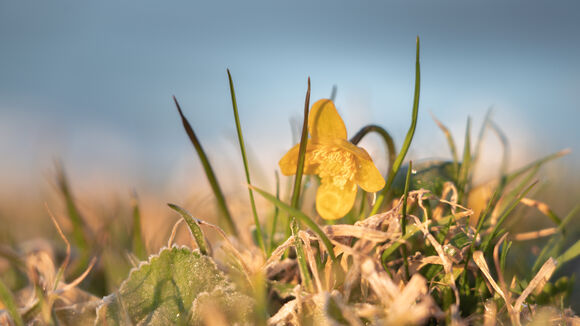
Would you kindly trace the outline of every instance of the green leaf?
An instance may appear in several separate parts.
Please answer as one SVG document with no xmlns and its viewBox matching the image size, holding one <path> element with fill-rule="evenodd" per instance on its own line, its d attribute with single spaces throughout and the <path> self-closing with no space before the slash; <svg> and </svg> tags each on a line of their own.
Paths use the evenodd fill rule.
<svg viewBox="0 0 580 326">
<path fill-rule="evenodd" d="M 193 319 L 194 303 L 202 293 L 210 294 L 221 289 L 223 295 L 235 297 L 247 303 L 251 303 L 252 299 L 235 291 L 233 285 L 217 267 L 212 259 L 201 254 L 198 250 L 192 251 L 186 248 L 174 247 L 170 249 L 165 248 L 157 255 L 151 257 L 148 262 L 142 264 L 131 272 L 128 277 L 121 285 L 118 291 L 104 298 L 103 303 L 98 309 L 96 325 L 173 325 L 186 324 Z M 229 302 L 216 302 L 218 309 L 226 311 L 233 308 L 228 306 Z M 238 320 L 228 320 L 229 323 L 242 322 Z"/>
</svg>

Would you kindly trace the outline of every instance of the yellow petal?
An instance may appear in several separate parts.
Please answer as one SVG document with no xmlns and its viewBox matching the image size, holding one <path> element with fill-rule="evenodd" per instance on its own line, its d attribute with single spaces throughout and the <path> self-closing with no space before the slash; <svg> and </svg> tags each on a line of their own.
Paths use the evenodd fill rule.
<svg viewBox="0 0 580 326">
<path fill-rule="evenodd" d="M 340 147 L 340 148 L 353 154 L 355 158 L 356 166 L 356 170 L 354 182 L 367 192 L 376 192 L 382 189 L 385 185 L 385 181 L 380 172 L 374 164 L 371 157 L 366 150 L 351 143 L 345 140 L 340 140 L 334 139 L 332 141 L 334 145 Z"/>
<path fill-rule="evenodd" d="M 286 153 L 279 162 L 279 164 L 282 174 L 288 176 L 296 174 L 296 171 L 298 163 L 298 157 L 300 144 L 297 144 Z M 312 164 L 312 158 L 311 160 L 312 151 L 317 148 L 318 145 L 308 141 L 307 145 L 305 161 L 304 170 L 304 174 L 315 174 L 318 164 Z"/>
<path fill-rule="evenodd" d="M 345 125 L 342 119 L 338 113 L 332 101 L 328 99 L 322 99 L 312 105 L 309 115 L 308 126 L 310 135 L 314 139 L 321 138 L 332 138 L 347 139 L 347 133 Z"/>
<path fill-rule="evenodd" d="M 342 187 L 338 187 L 331 182 L 324 182 L 324 180 L 318 189 L 316 199 L 316 209 L 322 218 L 329 220 L 333 220 L 341 218 L 347 214 L 350 211 L 354 204 L 356 196 L 357 188 L 356 184 L 350 182 Z"/>
<path fill-rule="evenodd" d="M 357 171 L 355 175 L 355 182 L 363 189 L 368 192 L 376 192 L 382 189 L 385 185 L 385 181 L 380 172 L 371 160 L 364 159 L 360 157 L 355 158 L 357 165 Z"/>
</svg>

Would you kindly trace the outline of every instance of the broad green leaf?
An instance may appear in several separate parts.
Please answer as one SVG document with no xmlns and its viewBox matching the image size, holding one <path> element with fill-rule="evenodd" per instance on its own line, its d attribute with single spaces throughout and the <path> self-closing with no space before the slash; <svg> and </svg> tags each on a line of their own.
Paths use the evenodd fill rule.
<svg viewBox="0 0 580 326">
<path fill-rule="evenodd" d="M 174 325 L 187 324 L 196 316 L 192 316 L 194 303 L 202 293 L 213 293 L 219 289 L 227 296 L 237 297 L 241 300 L 251 305 L 252 299 L 234 290 L 234 286 L 218 268 L 212 259 L 201 254 L 198 250 L 192 251 L 190 249 L 174 247 L 170 249 L 163 249 L 159 255 L 153 256 L 148 261 L 132 271 L 129 276 L 121 285 L 118 291 L 104 298 L 103 303 L 98 309 L 96 325 Z M 222 306 L 230 303 L 226 302 L 215 302 L 220 311 L 227 311 L 233 307 Z M 228 320 L 232 324 L 238 320 Z"/>
</svg>

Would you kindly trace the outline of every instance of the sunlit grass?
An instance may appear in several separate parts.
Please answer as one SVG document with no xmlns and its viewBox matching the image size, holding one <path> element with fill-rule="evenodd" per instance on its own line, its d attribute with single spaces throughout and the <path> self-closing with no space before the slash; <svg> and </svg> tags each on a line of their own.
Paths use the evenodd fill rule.
<svg viewBox="0 0 580 326">
<path fill-rule="evenodd" d="M 253 222 L 251 230 L 234 217 L 240 213 L 232 207 L 233 198 L 224 195 L 214 168 L 179 103 L 173 98 L 185 130 L 201 162 L 212 194 L 207 216 L 189 213 L 186 204 L 169 204 L 163 222 L 166 228 L 153 231 L 167 243 L 167 249 L 151 245 L 146 236 L 147 219 L 143 218 L 145 208 L 135 194 L 129 199 L 127 218 L 109 219 L 99 230 L 92 229 L 79 208 L 63 167 L 58 168 L 57 183 L 69 227 L 65 233 L 47 208 L 59 237 L 28 250 L 20 243 L 0 243 L 0 324 L 57 324 L 61 325 L 98 324 L 272 324 L 366 325 L 441 324 L 524 324 L 546 320 L 567 324 L 580 322 L 568 306 L 574 278 L 556 273 L 580 254 L 580 240 L 569 245 L 571 232 L 566 230 L 574 221 L 580 208 L 577 204 L 562 218 L 547 204 L 533 198 L 538 172 L 545 164 L 568 153 L 564 149 L 510 172 L 506 165 L 509 149 L 506 138 L 488 114 L 472 147 L 471 120 L 466 123 L 463 151 L 460 155 L 448 127 L 435 119 L 447 141 L 452 159 L 448 162 L 404 163 L 416 130 L 419 113 L 420 79 L 419 42 L 417 38 L 415 87 L 410 126 L 398 153 L 392 136 L 385 128 L 370 123 L 357 132 L 347 147 L 340 139 L 322 139 L 324 153 L 362 151 L 355 146 L 370 132 L 378 133 L 385 142 L 388 165 L 385 186 L 375 194 L 362 192 L 345 216 L 321 217 L 306 198 L 322 185 L 321 168 L 313 158 L 317 141 L 309 130 L 311 84 L 308 79 L 302 127 L 294 176 L 282 179 L 275 173 L 275 191 L 252 184 L 249 171 L 252 163 L 247 156 L 232 76 L 227 70 L 234 117 L 244 172 L 250 207 L 243 210 Z M 502 142 L 504 156 L 496 179 L 484 185 L 473 184 L 475 169 L 486 168 L 480 151 L 484 130 L 492 129 Z M 534 232 L 516 233 L 509 227 L 524 218 L 517 209 L 530 206 L 543 214 L 551 226 Z M 530 270 L 522 270 L 520 261 L 508 259 L 514 243 L 547 238 L 544 248 L 519 259 L 534 262 Z M 333 166 L 335 172 L 362 179 L 369 178 L 359 167 L 344 170 Z M 258 215 L 257 198 L 263 198 L 269 206 Z M 282 183 L 290 183 L 287 198 L 279 192 Z M 187 229 L 189 237 L 178 236 L 181 229 Z M 484 207 L 476 213 L 471 206 Z"/>
</svg>

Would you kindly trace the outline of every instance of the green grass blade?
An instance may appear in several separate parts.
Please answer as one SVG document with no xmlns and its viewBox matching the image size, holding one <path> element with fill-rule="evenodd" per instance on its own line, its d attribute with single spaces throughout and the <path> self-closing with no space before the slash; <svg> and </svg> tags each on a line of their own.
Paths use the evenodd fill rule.
<svg viewBox="0 0 580 326">
<path fill-rule="evenodd" d="M 452 156 L 453 162 L 454 174 L 455 182 L 458 178 L 459 168 L 459 162 L 455 142 L 451 133 L 447 127 L 440 121 L 436 118 L 434 114 L 431 111 L 431 114 L 432 118 L 439 128 L 441 129 L 445 136 Z"/>
<path fill-rule="evenodd" d="M 192 235 L 200 251 L 204 255 L 209 255 L 209 248 L 206 242 L 202 231 L 197 219 L 193 218 L 189 212 L 175 204 L 168 203 L 168 206 L 175 211 L 180 214 L 187 224 Z"/>
<path fill-rule="evenodd" d="M 305 100 L 304 117 L 300 143 L 297 168 L 291 202 L 293 208 L 299 211 L 299 203 L 302 179 L 305 160 L 305 155 L 307 146 L 308 134 L 308 121 L 309 107 L 311 88 L 310 78 L 308 78 L 308 86 Z M 296 220 L 296 215 L 291 214 L 290 228 L 292 234 L 295 239 L 295 245 L 298 263 L 303 282 L 308 290 L 311 292 L 314 290 L 312 280 L 308 271 L 308 267 L 302 241 L 298 236 L 299 226 Z"/>
<path fill-rule="evenodd" d="M 331 92 L 330 99 L 333 102 L 335 102 L 337 91 L 337 85 L 333 85 Z"/>
<path fill-rule="evenodd" d="M 491 120 L 491 116 L 493 111 L 493 107 L 490 107 L 487 111 L 482 125 L 480 129 L 474 151 L 473 150 L 472 169 L 474 169 L 478 165 L 481 152 L 481 150 L 485 133 L 489 124 Z"/>
<path fill-rule="evenodd" d="M 406 233 L 407 225 L 407 206 L 409 187 L 411 177 L 412 167 L 412 161 L 409 162 L 409 167 L 407 171 L 403 200 L 402 209 L 401 228 L 403 237 Z M 410 278 L 408 265 L 408 261 L 407 246 L 402 246 L 403 254 L 403 259 L 406 275 L 407 280 Z"/>
<path fill-rule="evenodd" d="M 572 221 L 574 216 L 580 211 L 580 203 L 574 207 L 562 221 L 558 227 L 558 233 L 554 234 L 543 248 L 536 260 L 532 269 L 533 272 L 536 273 L 544 262 L 550 257 L 556 256 L 557 252 L 558 244 L 564 241 L 564 231 L 567 225 Z"/>
<path fill-rule="evenodd" d="M 500 175 L 505 176 L 503 175 L 507 175 L 507 170 L 509 165 L 510 151 L 511 153 L 508 139 L 504 132 L 502 131 L 496 123 L 490 122 L 490 125 L 492 129 L 496 134 L 502 144 L 503 148 L 503 153 L 500 168 Z"/>
<path fill-rule="evenodd" d="M 399 239 L 399 241 L 395 242 L 390 246 L 385 249 L 381 255 L 381 260 L 383 264 L 383 265 L 386 269 L 386 262 L 387 258 L 401 246 L 403 242 L 407 240 L 413 236 L 418 232 L 420 231 L 418 228 L 413 225 L 408 228 L 408 232 Z"/>
<path fill-rule="evenodd" d="M 393 167 L 395 160 L 397 156 L 395 145 L 393 140 L 390 134 L 383 128 L 377 125 L 367 125 L 359 130 L 350 140 L 350 142 L 356 145 L 361 141 L 364 136 L 371 132 L 374 132 L 380 135 L 383 139 L 387 148 L 388 156 L 388 170 L 386 171 L 391 171 Z"/>
<path fill-rule="evenodd" d="M 419 37 L 417 37 L 416 46 L 416 64 L 415 85 L 411 125 L 408 131 L 405 139 L 403 143 L 402 148 L 397 157 L 390 172 L 389 172 L 385 186 L 377 198 L 376 202 L 370 214 L 373 215 L 378 212 L 393 181 L 407 153 L 414 135 L 417 123 L 419 103 L 420 91 L 420 42 Z"/>
<path fill-rule="evenodd" d="M 69 182 L 63 167 L 60 163 L 57 163 L 57 180 L 58 186 L 64 197 L 68 215 L 72 226 L 72 237 L 74 245 L 84 253 L 89 249 L 88 241 L 86 231 L 85 222 L 75 203 L 70 186 Z"/>
<path fill-rule="evenodd" d="M 556 259 L 558 263 L 558 267 L 560 267 L 565 263 L 579 256 L 580 254 L 580 240 L 577 241 L 561 255 Z"/>
<path fill-rule="evenodd" d="M 286 211 L 289 215 L 295 217 L 305 224 L 311 229 L 319 236 L 326 248 L 332 260 L 335 260 L 336 258 L 333 251 L 333 246 L 329 239 L 319 226 L 311 219 L 308 216 L 298 209 L 287 204 L 281 201 L 274 196 L 265 191 L 254 186 L 251 186 L 253 189 L 267 200 L 277 206 L 282 210 Z"/>
<path fill-rule="evenodd" d="M 229 68 L 227 72 L 233 109 L 233 110 L 239 143 L 244 166 L 245 174 L 247 183 L 251 185 L 249 169 L 246 153 L 240 121 L 238 111 L 237 104 L 233 82 Z M 258 243 L 262 250 L 266 253 L 266 249 L 265 245 L 262 231 L 256 208 L 255 202 L 252 190 L 251 188 L 248 188 L 249 196 L 257 235 Z"/>
<path fill-rule="evenodd" d="M 305 101 L 303 125 L 301 135 L 297 167 L 295 181 L 293 189 L 291 203 L 293 207 L 297 208 L 299 200 L 302 179 L 305 160 L 305 155 L 307 146 L 308 134 L 308 123 L 309 107 L 310 95 L 311 89 L 310 78 L 308 78 L 308 87 Z"/>
<path fill-rule="evenodd" d="M 270 240 L 268 255 L 269 257 L 275 246 L 275 239 L 274 239 L 277 228 L 277 225 L 279 213 L 279 207 L 275 206 L 274 210 L 274 214 L 273 216 L 271 233 L 269 238 Z M 275 171 L 276 193 L 276 199 L 280 200 L 280 179 L 278 171 Z"/>
<path fill-rule="evenodd" d="M 486 251 L 488 248 L 490 243 L 496 236 L 499 231 L 501 226 L 505 220 L 521 200 L 522 198 L 526 196 L 529 191 L 537 184 L 537 181 L 527 187 L 518 197 L 511 201 L 506 210 L 501 215 L 489 236 L 486 239 L 482 245 L 482 251 Z"/>
<path fill-rule="evenodd" d="M 18 312 L 17 306 L 14 298 L 11 292 L 8 288 L 4 283 L 0 277 L 0 302 L 2 302 L 11 318 L 17 326 L 23 326 L 24 324 L 21 316 Z"/>
<path fill-rule="evenodd" d="M 228 231 L 235 235 L 238 235 L 237 229 L 226 203 L 225 196 L 224 196 L 208 158 L 201 144 L 189 122 L 184 115 L 180 106 L 175 96 L 172 97 L 177 108 L 182 121 L 183 126 L 199 157 L 205 172 L 207 178 L 209 182 L 218 203 L 218 206 L 227 225 Z"/>
<path fill-rule="evenodd" d="M 145 260 L 147 258 L 147 254 L 143 236 L 142 231 L 141 221 L 141 217 L 138 198 L 136 193 L 134 193 L 131 200 L 132 212 L 133 221 L 132 232 L 132 250 L 133 254 L 141 260 Z"/>
<path fill-rule="evenodd" d="M 459 203 L 463 202 L 463 199 L 468 190 L 470 181 L 469 183 L 471 168 L 471 158 L 472 160 L 471 151 L 471 121 L 469 117 L 467 122 L 462 163 L 459 172 L 458 183 L 457 181 L 459 196 Z"/>
<path fill-rule="evenodd" d="M 549 155 L 533 162 L 511 173 L 506 176 L 506 182 L 508 183 L 512 181 L 518 177 L 532 169 L 540 167 L 547 162 L 561 157 L 567 155 L 572 151 L 569 149 L 565 149 L 558 152 Z"/>
</svg>

